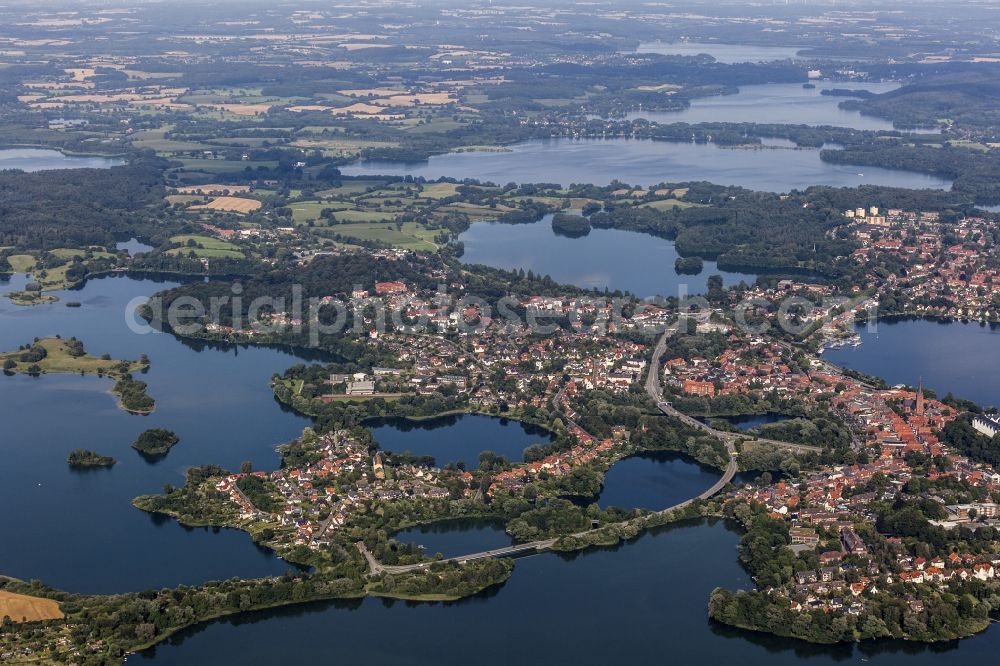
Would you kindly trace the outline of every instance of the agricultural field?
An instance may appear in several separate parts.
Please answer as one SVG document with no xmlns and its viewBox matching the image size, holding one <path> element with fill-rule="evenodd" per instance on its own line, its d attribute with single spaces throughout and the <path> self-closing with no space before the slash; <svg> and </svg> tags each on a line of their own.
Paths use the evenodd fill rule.
<svg viewBox="0 0 1000 666">
<path fill-rule="evenodd" d="M 422 188 L 421 196 L 425 198 L 437 200 L 453 196 L 457 194 L 458 185 L 454 183 L 434 183 L 425 185 Z"/>
<path fill-rule="evenodd" d="M 251 162 L 232 160 L 201 158 L 178 158 L 184 171 L 191 172 L 202 172 L 208 174 L 230 174 L 242 172 L 249 167 L 253 168 L 262 167 L 273 168 L 277 167 L 277 162 L 264 160 Z"/>
<path fill-rule="evenodd" d="M 348 240 L 369 241 L 379 242 L 401 248 L 422 251 L 432 251 L 438 247 L 433 240 L 434 236 L 439 232 L 412 222 L 408 222 L 401 225 L 380 223 L 363 223 L 339 224 L 323 229 L 323 231 L 337 234 Z"/>
<path fill-rule="evenodd" d="M 641 207 L 653 208 L 659 210 L 665 210 L 675 208 L 687 208 L 700 206 L 702 204 L 697 204 L 677 199 L 663 199 L 640 204 Z"/>
<path fill-rule="evenodd" d="M 338 212 L 353 208 L 352 204 L 345 202 L 329 202 L 307 201 L 302 201 L 289 204 L 293 214 L 293 221 L 296 225 L 308 223 L 310 221 L 320 221 L 322 210 L 329 209 Z"/>
<path fill-rule="evenodd" d="M 347 197 L 365 193 L 369 188 L 384 185 L 386 181 L 374 179 L 358 179 L 345 182 L 338 187 L 323 190 L 316 193 L 319 197 Z"/>
<path fill-rule="evenodd" d="M 204 202 L 206 198 L 196 195 L 176 194 L 178 195 L 166 195 L 165 200 L 172 205 L 176 204 L 187 205 L 199 202 Z"/>
<path fill-rule="evenodd" d="M 391 212 L 372 210 L 349 209 L 338 212 L 334 214 L 337 221 L 344 223 L 367 223 L 390 222 L 395 220 L 396 216 Z"/>
<path fill-rule="evenodd" d="M 0 619 L 7 616 L 15 623 L 62 619 L 64 615 L 60 610 L 57 602 L 53 600 L 12 593 L 0 589 Z"/>
<path fill-rule="evenodd" d="M 136 148 L 153 150 L 158 153 L 171 153 L 210 150 L 212 146 L 205 143 L 169 139 L 164 136 L 172 128 L 168 126 L 159 129 L 145 130 L 135 133 L 132 138 L 132 143 Z"/>
<path fill-rule="evenodd" d="M 322 138 L 304 138 L 293 141 L 289 146 L 310 150 L 321 150 L 326 157 L 351 157 L 357 155 L 366 148 L 378 148 L 397 147 L 399 142 L 385 141 L 374 141 L 357 139 L 327 137 Z"/>
<path fill-rule="evenodd" d="M 245 214 L 257 211 L 261 208 L 262 203 L 255 199 L 227 196 L 217 197 L 207 204 L 192 206 L 193 209 L 202 209 Z"/>
<path fill-rule="evenodd" d="M 463 126 L 463 122 L 455 121 L 450 116 L 446 118 L 431 120 L 429 122 L 421 124 L 414 124 L 406 130 L 410 133 L 415 134 L 434 133 L 451 131 Z"/>
<path fill-rule="evenodd" d="M 244 258 L 244 252 L 235 244 L 208 236 L 198 235 L 179 235 L 171 238 L 171 243 L 180 243 L 183 247 L 175 248 L 168 250 L 168 254 L 187 254 L 192 251 L 197 257 L 213 258 Z"/>
</svg>

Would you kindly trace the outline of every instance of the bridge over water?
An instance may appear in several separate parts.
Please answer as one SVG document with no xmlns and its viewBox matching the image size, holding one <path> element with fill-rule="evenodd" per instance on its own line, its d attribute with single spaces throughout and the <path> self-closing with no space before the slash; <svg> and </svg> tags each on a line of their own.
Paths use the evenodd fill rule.
<svg viewBox="0 0 1000 666">
<path fill-rule="evenodd" d="M 695 500 L 709 499 L 731 482 L 738 470 L 735 442 L 740 439 L 746 439 L 745 435 L 718 430 L 677 410 L 663 398 L 660 382 L 660 360 L 665 350 L 667 340 L 676 328 L 668 328 L 658 341 L 653 353 L 646 381 L 646 391 L 661 412 L 720 440 L 725 446 L 729 456 L 729 461 L 722 475 L 714 484 L 699 495 L 657 512 L 652 515 L 662 515 L 683 508 Z M 368 562 L 371 574 L 387 573 L 395 574 L 424 569 L 438 562 L 463 564 L 467 562 L 488 558 L 509 557 L 538 553 L 552 548 L 558 539 L 551 538 L 447 558 L 440 560 L 409 565 L 386 566 L 380 563 L 360 541 L 355 545 Z M 821 452 L 820 447 L 765 439 L 755 439 L 754 443 L 761 443 L 803 452 Z M 589 532 L 581 532 L 569 536 L 584 537 Z M 649 516 L 633 519 L 645 523 Z M 556 404 L 560 402 L 557 395 Z"/>
</svg>

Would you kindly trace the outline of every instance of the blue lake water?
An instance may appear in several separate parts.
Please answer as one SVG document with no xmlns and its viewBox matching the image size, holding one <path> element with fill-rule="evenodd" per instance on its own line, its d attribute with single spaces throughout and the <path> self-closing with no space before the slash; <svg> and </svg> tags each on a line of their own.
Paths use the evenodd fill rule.
<svg viewBox="0 0 1000 666">
<path fill-rule="evenodd" d="M 757 275 L 720 271 L 715 261 L 705 261 L 702 272 L 697 275 L 681 275 L 675 271 L 675 261 L 678 256 L 673 242 L 644 234 L 614 229 L 592 229 L 588 235 L 580 238 L 569 238 L 555 233 L 551 226 L 551 216 L 546 216 L 538 222 L 529 224 L 475 223 L 458 237 L 465 249 L 461 261 L 471 264 L 483 264 L 497 268 L 530 270 L 539 275 L 548 275 L 557 281 L 587 288 L 628 291 L 642 298 L 658 295 L 677 296 L 682 289 L 689 294 L 705 292 L 708 276 L 719 274 L 727 286 L 743 281 L 753 285 Z"/>
<path fill-rule="evenodd" d="M 929 321 L 909 321 L 893 322 L 880 321 L 875 332 L 869 332 L 864 326 L 857 329 L 863 340 L 861 346 L 827 350 L 822 357 L 836 364 L 881 377 L 891 384 L 903 383 L 915 386 L 922 379 L 925 386 L 943 396 L 950 391 L 956 396 L 974 401 L 982 405 L 1000 405 L 1000 330 L 971 323 L 941 323 Z"/>
<path fill-rule="evenodd" d="M 720 476 L 719 470 L 704 466 L 680 454 L 668 452 L 649 452 L 629 457 L 614 464 L 606 475 L 603 487 L 596 500 L 602 508 L 614 506 L 624 509 L 639 508 L 656 511 L 672 506 L 696 496 L 714 484 Z M 425 547 L 425 552 L 432 555 L 439 552 L 446 558 L 510 545 L 513 541 L 499 522 L 479 519 L 463 519 L 428 525 L 423 525 L 402 531 L 393 536 L 399 541 L 416 543 Z M 579 497 L 578 503 L 587 504 L 592 500 Z"/>
<path fill-rule="evenodd" d="M 770 423 L 777 423 L 786 420 L 790 417 L 784 415 L 772 413 L 767 414 L 732 416 L 715 416 L 698 419 L 704 422 L 708 422 L 714 420 L 722 420 L 739 429 L 744 431 L 748 431 Z"/>
<path fill-rule="evenodd" d="M 15 148 L 11 149 L 0 149 L 0 170 L 17 169 L 30 172 L 59 169 L 88 168 L 108 168 L 125 164 L 125 160 L 95 156 L 71 156 L 55 150 L 28 148 Z"/>
<path fill-rule="evenodd" d="M 801 47 L 760 46 L 745 44 L 728 44 L 712 42 L 697 42 L 680 41 L 676 42 L 641 42 L 637 49 L 636 53 L 652 53 L 666 55 L 694 56 L 705 54 L 712 56 L 718 62 L 728 64 L 749 62 L 758 63 L 796 58 Z"/>
<path fill-rule="evenodd" d="M 849 82 L 819 82 L 814 89 L 803 88 L 802 83 L 780 83 L 742 86 L 737 94 L 697 98 L 691 101 L 690 107 L 679 112 L 638 110 L 626 114 L 628 119 L 644 119 L 664 124 L 680 122 L 691 123 L 729 123 L 802 124 L 820 126 L 846 127 L 861 130 L 893 130 L 892 121 L 839 108 L 839 104 L 846 99 L 856 99 L 821 94 L 824 89 L 842 89 L 865 90 L 878 94 L 898 89 L 900 84 L 891 82 Z"/>
<path fill-rule="evenodd" d="M 715 586 L 748 589 L 753 583 L 737 561 L 738 534 L 722 522 L 699 522 L 657 530 L 623 546 L 561 556 L 549 554 L 517 560 L 514 575 L 505 584 L 473 598 L 453 603 L 415 604 L 374 599 L 310 605 L 248 614 L 216 621 L 180 633 L 138 657 L 168 666 L 206 663 L 225 664 L 269 664 L 297 662 L 335 649 L 337 660 L 439 666 L 466 664 L 474 654 L 476 663 L 487 666 L 544 661 L 599 666 L 616 663 L 774 666 L 807 663 L 820 666 L 864 662 L 880 666 L 937 666 L 942 663 L 993 663 L 1000 646 L 1000 632 L 995 627 L 982 635 L 956 643 L 928 646 L 889 642 L 820 646 L 725 628 L 707 619 L 707 599 Z M 484 647 L 483 631 L 495 627 L 510 640 L 494 640 Z"/>
<path fill-rule="evenodd" d="M 460 556 L 507 546 L 513 543 L 512 538 L 505 533 L 502 524 L 494 521 L 475 519 L 459 519 L 445 522 L 419 526 L 396 533 L 393 538 L 402 543 L 415 543 L 424 547 L 424 552 L 431 557 L 440 552 L 444 558 Z"/>
<path fill-rule="evenodd" d="M 346 175 L 386 175 L 423 177 L 429 179 L 451 177 L 501 183 L 556 183 L 565 186 L 575 183 L 606 185 L 615 180 L 637 186 L 698 181 L 707 181 L 724 185 L 736 185 L 759 191 L 783 192 L 818 185 L 841 187 L 876 185 L 911 188 L 950 189 L 951 181 L 914 172 L 828 163 L 820 160 L 820 150 L 812 148 L 793 149 L 781 148 L 743 149 L 723 148 L 713 144 L 680 143 L 637 139 L 583 139 L 558 138 L 523 142 L 507 147 L 505 152 L 475 151 L 437 155 L 421 162 L 368 161 L 344 166 L 340 170 Z"/>
<path fill-rule="evenodd" d="M 603 508 L 614 506 L 625 509 L 636 508 L 651 510 L 662 510 L 699 495 L 718 481 L 720 474 L 719 470 L 699 465 L 680 455 L 669 453 L 645 453 L 628 458 L 613 465 L 607 473 L 604 486 L 598 498 L 599 505 Z"/>
<path fill-rule="evenodd" d="M 153 367 L 144 377 L 159 405 L 152 417 L 131 416 L 115 408 L 108 380 L 61 375 L 0 377 L 0 404 L 4 405 L 5 435 L 0 441 L 0 499 L 6 507 L 0 572 L 83 591 L 138 589 L 227 577 L 275 574 L 287 567 L 238 531 L 185 530 L 171 520 L 151 517 L 128 505 L 134 495 L 158 491 L 164 483 L 181 483 L 186 466 L 211 462 L 233 468 L 245 459 L 266 470 L 278 462 L 272 446 L 295 436 L 309 422 L 280 409 L 271 396 L 266 379 L 298 360 L 285 352 L 261 349 L 220 350 L 184 344 L 164 334 L 135 335 L 124 326 L 125 303 L 172 284 L 126 278 L 104 278 L 60 297 L 84 304 L 76 310 L 59 303 L 25 310 L 0 301 L 0 349 L 8 349 L 38 336 L 58 333 L 81 337 L 91 352 L 126 357 L 149 353 Z M 166 664 L 215 663 L 284 663 L 302 660 L 336 644 L 338 658 L 388 662 L 407 654 L 406 663 L 458 664 L 474 653 L 483 664 L 508 664 L 529 654 L 557 654 L 579 664 L 652 663 L 662 658 L 666 644 L 677 663 L 714 664 L 727 660 L 754 665 L 862 661 L 889 666 L 937 664 L 943 659 L 988 663 L 1000 648 L 1000 631 L 933 648 L 890 642 L 832 647 L 816 646 L 717 627 L 706 619 L 705 604 L 714 586 L 748 587 L 752 584 L 736 560 L 738 535 L 719 523 L 658 530 L 624 546 L 563 557 L 551 554 L 518 560 L 516 574 L 503 586 L 459 603 L 415 605 L 370 599 L 261 612 L 201 625 L 140 656 Z M 835 353 L 868 354 L 864 371 L 884 373 L 890 381 L 914 381 L 910 374 L 922 374 L 927 385 L 943 392 L 954 381 L 957 394 L 979 400 L 974 390 L 992 394 L 1000 373 L 990 364 L 998 333 L 972 325 L 907 322 L 881 325 L 877 339 L 866 334 L 864 345 Z M 669 457 L 626 460 L 611 469 L 600 504 L 666 506 L 712 484 L 717 473 Z M 506 536 L 494 528 L 410 530 L 407 537 L 437 551 L 506 543 Z M 154 425 L 175 429 L 183 439 L 163 461 L 149 465 L 127 447 L 138 431 Z M 113 469 L 79 473 L 68 470 L 64 457 L 78 445 L 116 456 L 121 461 Z M 518 640 L 497 642 L 490 650 L 480 650 L 483 626 L 500 626 Z M 614 636 L 610 641 L 580 641 L 581 632 Z"/>
<path fill-rule="evenodd" d="M 512 461 L 521 461 L 524 449 L 533 444 L 552 442 L 552 435 L 548 431 L 523 423 L 507 419 L 471 414 L 464 414 L 419 421 L 403 419 L 373 419 L 366 423 L 382 449 L 398 453 L 409 452 L 418 455 L 432 455 L 439 466 L 452 462 L 464 461 L 469 470 L 478 467 L 479 454 L 487 449 Z"/>
<path fill-rule="evenodd" d="M 103 592 L 152 588 L 231 577 L 269 575 L 285 571 L 289 565 L 255 546 L 245 533 L 230 530 L 184 529 L 171 519 L 160 519 L 133 508 L 130 503 L 136 495 L 162 492 L 164 484 L 183 485 L 185 468 L 210 462 L 234 470 L 247 459 L 258 469 L 274 469 L 279 461 L 273 447 L 297 436 L 310 421 L 282 409 L 269 389 L 269 377 L 297 362 L 297 358 L 283 351 L 245 348 L 224 350 L 185 344 L 164 333 L 135 334 L 126 326 L 126 304 L 174 284 L 117 277 L 92 280 L 78 291 L 60 292 L 58 303 L 21 309 L 0 296 L 0 350 L 10 350 L 37 337 L 60 334 L 80 338 L 90 353 L 133 359 L 146 352 L 152 368 L 140 378 L 149 384 L 149 393 L 156 401 L 156 411 L 146 418 L 122 412 L 109 392 L 113 381 L 90 376 L 48 375 L 37 377 L 0 375 L 0 400 L 4 416 L 4 435 L 0 439 L 0 505 L 5 506 L 0 573 L 26 579 L 35 578 L 72 591 Z M 149 464 L 129 447 L 139 433 L 152 426 L 175 430 L 182 441 L 163 459 Z M 83 473 L 71 470 L 65 461 L 74 448 L 88 448 L 118 459 L 114 468 Z M 81 308 L 66 308 L 68 299 L 82 302 Z M 0 293 L 24 279 L 17 275 Z"/>
<path fill-rule="evenodd" d="M 127 241 L 121 241 L 116 243 L 116 250 L 126 250 L 129 254 L 133 256 L 137 254 L 152 251 L 153 247 L 134 238 L 132 238 Z"/>
</svg>

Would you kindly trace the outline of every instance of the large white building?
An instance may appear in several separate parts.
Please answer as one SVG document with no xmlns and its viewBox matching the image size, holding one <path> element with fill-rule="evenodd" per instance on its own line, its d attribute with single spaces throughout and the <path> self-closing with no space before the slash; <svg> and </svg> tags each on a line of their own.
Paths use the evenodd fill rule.
<svg viewBox="0 0 1000 666">
<path fill-rule="evenodd" d="M 1000 419 L 996 416 L 988 416 L 978 415 L 973 420 L 973 427 L 979 432 L 991 438 L 1000 432 Z"/>
</svg>

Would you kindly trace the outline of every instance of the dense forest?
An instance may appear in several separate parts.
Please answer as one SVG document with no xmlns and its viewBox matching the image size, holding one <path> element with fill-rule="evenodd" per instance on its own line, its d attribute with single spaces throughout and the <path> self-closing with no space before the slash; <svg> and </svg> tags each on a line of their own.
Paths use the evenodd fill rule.
<svg viewBox="0 0 1000 666">
<path fill-rule="evenodd" d="M 935 127 L 944 119 L 964 129 L 993 132 L 1000 123 L 1000 68 L 994 63 L 979 63 L 971 67 L 957 64 L 945 73 L 937 73 L 922 77 L 898 89 L 858 101 L 852 100 L 844 103 L 843 108 L 860 110 L 865 113 L 890 118 L 898 127 Z"/>
<path fill-rule="evenodd" d="M 155 225 L 153 206 L 162 199 L 162 160 L 154 158 L 138 158 L 126 166 L 101 169 L 50 170 L 28 173 L 20 171 L 0 171 L 0 246 L 14 246 L 25 249 L 45 249 L 93 245 L 114 246 L 115 235 L 149 236 Z"/>
<path fill-rule="evenodd" d="M 837 273 L 837 259 L 849 255 L 853 248 L 852 243 L 828 237 L 827 232 L 843 224 L 842 210 L 810 205 L 807 197 L 785 197 L 775 194 L 720 187 L 704 184 L 698 189 L 693 184 L 684 200 L 704 203 L 705 207 L 679 207 L 663 210 L 638 207 L 611 207 L 589 218 L 593 227 L 625 229 L 675 239 L 677 252 L 684 256 L 695 256 L 718 260 L 720 269 L 784 270 L 808 270 L 832 275 Z"/>
<path fill-rule="evenodd" d="M 972 427 L 972 414 L 964 414 L 945 426 L 941 434 L 942 442 L 962 454 L 966 455 L 975 460 L 987 463 L 996 467 L 1000 467 L 1000 435 L 990 438 L 980 433 Z"/>
<path fill-rule="evenodd" d="M 930 174 L 953 180 L 952 192 L 965 197 L 969 203 L 991 204 L 1000 202 L 1000 150 L 979 151 L 968 147 L 948 145 L 939 147 L 923 145 L 912 145 L 899 142 L 890 143 L 878 141 L 848 147 L 836 150 L 822 150 L 821 157 L 824 161 L 837 163 L 907 170 Z"/>
</svg>

